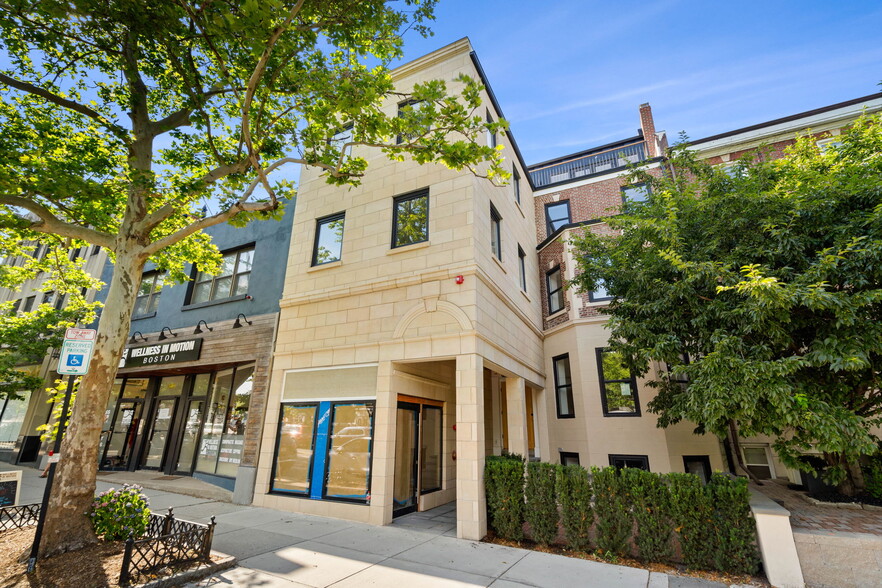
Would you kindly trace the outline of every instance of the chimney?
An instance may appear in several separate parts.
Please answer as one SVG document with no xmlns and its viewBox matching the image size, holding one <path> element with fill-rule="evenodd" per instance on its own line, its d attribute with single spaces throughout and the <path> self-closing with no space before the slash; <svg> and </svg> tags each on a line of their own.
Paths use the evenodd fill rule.
<svg viewBox="0 0 882 588">
<path fill-rule="evenodd" d="M 647 150 L 646 158 L 654 158 L 662 155 L 655 129 L 650 103 L 644 103 L 639 106 L 640 118 L 640 124 Z"/>
</svg>

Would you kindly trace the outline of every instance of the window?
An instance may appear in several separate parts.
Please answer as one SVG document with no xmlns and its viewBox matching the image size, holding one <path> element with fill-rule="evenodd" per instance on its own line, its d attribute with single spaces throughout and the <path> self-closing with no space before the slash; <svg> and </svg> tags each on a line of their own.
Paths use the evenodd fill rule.
<svg viewBox="0 0 882 588">
<path fill-rule="evenodd" d="M 774 471 L 771 462 L 767 445 L 743 445 L 741 448 L 745 466 L 759 479 L 770 479 L 774 477 Z"/>
<path fill-rule="evenodd" d="M 328 141 L 328 144 L 335 148 L 337 150 L 343 150 L 346 143 L 351 142 L 353 137 L 353 131 L 354 127 L 352 123 L 349 123 L 334 133 Z M 351 145 L 345 148 L 342 155 L 349 155 L 351 152 Z"/>
<path fill-rule="evenodd" d="M 554 314 L 564 308 L 564 304 L 563 285 L 561 276 L 560 265 L 546 273 L 546 282 L 548 309 L 549 316 Z"/>
<path fill-rule="evenodd" d="M 594 290 L 588 292 L 589 302 L 598 302 L 611 300 L 613 297 L 607 292 L 606 285 L 603 281 L 599 281 L 596 286 Z"/>
<path fill-rule="evenodd" d="M 710 481 L 711 475 L 711 469 L 709 456 L 705 455 L 699 456 L 683 456 L 684 467 L 686 473 L 690 473 L 699 476 L 703 483 L 705 484 Z"/>
<path fill-rule="evenodd" d="M 345 213 L 339 213 L 334 215 L 317 219 L 316 233 L 312 263 L 313 266 L 339 261 L 341 257 L 342 242 L 344 225 L 344 217 Z"/>
<path fill-rule="evenodd" d="M 36 300 L 36 296 L 30 296 L 24 299 L 24 304 L 22 308 L 22 312 L 30 312 L 33 308 Z"/>
<path fill-rule="evenodd" d="M 490 208 L 491 228 L 491 247 L 493 254 L 498 260 L 502 261 L 501 229 L 501 217 L 491 202 Z"/>
<path fill-rule="evenodd" d="M 570 223 L 570 208 L 569 201 L 563 201 L 547 204 L 545 207 L 547 226 L 547 234 L 550 235 L 562 227 Z"/>
<path fill-rule="evenodd" d="M 218 275 L 214 276 L 205 272 L 198 272 L 194 281 L 190 304 L 202 303 L 247 294 L 254 253 L 254 246 L 224 253 L 222 259 Z"/>
<path fill-rule="evenodd" d="M 165 276 L 165 272 L 150 272 L 144 274 L 141 279 L 137 294 L 133 315 L 137 316 L 156 312 Z"/>
<path fill-rule="evenodd" d="M 487 145 L 492 148 L 495 148 L 497 145 L 497 135 L 495 131 L 493 131 L 488 128 L 487 133 Z M 486 116 L 486 121 L 488 125 L 493 123 L 494 121 L 488 109 Z"/>
<path fill-rule="evenodd" d="M 21 305 L 22 301 L 22 299 L 14 299 L 12 307 L 10 311 L 10 314 L 17 314 Z"/>
<path fill-rule="evenodd" d="M 838 138 L 834 137 L 824 139 L 816 141 L 816 144 L 822 154 L 827 152 L 827 150 L 832 148 L 837 149 L 841 147 L 842 143 Z"/>
<path fill-rule="evenodd" d="M 101 248 L 100 246 L 96 245 L 94 246 L 93 247 L 91 253 L 93 256 L 99 253 Z"/>
<path fill-rule="evenodd" d="M 623 201 L 638 202 L 645 202 L 651 194 L 650 188 L 644 183 L 640 183 L 622 187 L 621 190 Z"/>
<path fill-rule="evenodd" d="M 566 452 L 560 451 L 560 461 L 561 465 L 566 466 L 571 465 L 580 466 L 579 454 L 575 452 Z"/>
<path fill-rule="evenodd" d="M 374 402 L 352 401 L 331 402 L 322 401 L 308 403 L 282 404 L 271 491 L 304 496 L 314 499 L 326 498 L 364 503 L 368 501 L 371 465 Z"/>
<path fill-rule="evenodd" d="M 526 272 L 525 265 L 525 261 L 526 255 L 522 248 L 518 244 L 519 270 L 519 278 L 521 290 L 525 293 L 527 290 Z"/>
<path fill-rule="evenodd" d="M 648 459 L 648 456 L 644 455 L 609 455 L 609 461 L 610 465 L 620 469 L 623 468 L 632 468 L 650 471 Z"/>
<path fill-rule="evenodd" d="M 429 190 L 425 189 L 412 194 L 396 197 L 394 200 L 392 248 L 428 241 Z"/>
<path fill-rule="evenodd" d="M 601 391 L 601 396 L 604 416 L 640 416 L 640 409 L 637 394 L 636 380 L 625 365 L 621 354 L 599 347 L 596 351 Z"/>
<path fill-rule="evenodd" d="M 555 383 L 555 394 L 558 418 L 575 418 L 575 413 L 573 403 L 572 384 L 569 359 L 568 353 L 552 358 Z"/>
<path fill-rule="evenodd" d="M 517 203 L 521 203 L 521 197 L 520 182 L 521 178 L 516 166 L 513 165 L 512 172 L 512 182 L 514 190 L 515 199 Z"/>
<path fill-rule="evenodd" d="M 244 437 L 247 424 L 253 380 L 254 364 L 216 372 L 210 387 L 206 392 L 206 402 L 207 408 L 195 468 L 199 472 L 231 477 L 235 477 L 241 460 L 244 447 Z"/>
<path fill-rule="evenodd" d="M 425 106 L 425 101 L 415 100 L 409 100 L 398 104 L 398 117 L 406 120 L 406 125 L 420 127 L 422 118 L 421 111 Z M 412 133 L 403 133 L 398 135 L 396 139 L 396 144 L 401 144 L 406 142 L 410 142 L 420 137 L 424 132 L 430 130 L 427 128 L 423 131 L 416 131 Z"/>
</svg>

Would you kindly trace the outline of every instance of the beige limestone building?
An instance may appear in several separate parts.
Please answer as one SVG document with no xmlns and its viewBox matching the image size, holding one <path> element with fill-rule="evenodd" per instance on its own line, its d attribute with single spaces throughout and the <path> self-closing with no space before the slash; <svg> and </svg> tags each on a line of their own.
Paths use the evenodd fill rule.
<svg viewBox="0 0 882 588">
<path fill-rule="evenodd" d="M 371 167 L 361 186 L 351 189 L 331 186 L 313 169 L 303 169 L 287 272 L 254 504 L 388 525 L 394 515 L 457 501 L 458 536 L 477 540 L 486 533 L 486 511 L 482 478 L 485 456 L 503 450 L 540 455 L 548 445 L 545 363 L 535 247 L 534 204 L 528 181 L 521 179 L 500 187 L 467 171 L 456 172 L 439 165 L 390 162 L 378 152 L 364 151 Z M 405 91 L 416 82 L 440 78 L 449 82 L 462 73 L 478 77 L 480 68 L 467 40 L 461 40 L 393 71 L 398 88 Z M 514 166 L 514 178 L 528 176 L 509 135 L 485 138 L 500 143 Z M 488 115 L 496 121 L 502 116 L 490 95 L 483 95 Z M 392 102 L 386 106 L 392 116 L 400 106 Z"/>
</svg>

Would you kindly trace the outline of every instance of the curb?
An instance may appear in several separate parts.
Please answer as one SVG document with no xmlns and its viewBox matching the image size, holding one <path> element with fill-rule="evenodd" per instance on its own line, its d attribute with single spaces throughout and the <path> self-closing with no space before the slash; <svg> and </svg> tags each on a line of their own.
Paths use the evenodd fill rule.
<svg viewBox="0 0 882 588">
<path fill-rule="evenodd" d="M 238 562 L 235 557 L 212 551 L 212 556 L 219 556 L 224 558 L 219 561 L 208 564 L 204 564 L 194 569 L 187 570 L 173 575 L 155 580 L 145 584 L 133 585 L 139 588 L 166 588 L 178 586 L 205 578 L 219 572 L 236 566 Z"/>
</svg>

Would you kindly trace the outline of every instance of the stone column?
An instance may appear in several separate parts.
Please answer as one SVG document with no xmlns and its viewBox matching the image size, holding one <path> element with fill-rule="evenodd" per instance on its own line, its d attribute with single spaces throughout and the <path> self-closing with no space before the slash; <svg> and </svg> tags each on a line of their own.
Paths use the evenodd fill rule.
<svg viewBox="0 0 882 588">
<path fill-rule="evenodd" d="M 481 540 L 487 533 L 486 504 L 483 476 L 485 457 L 484 399 L 483 382 L 483 358 L 477 354 L 457 355 L 456 362 L 456 394 L 457 510 L 457 537 L 464 539 Z"/>
<path fill-rule="evenodd" d="M 374 421 L 373 460 L 371 472 L 371 484 L 370 523 L 377 525 L 386 525 L 392 523 L 395 454 L 396 419 L 397 411 L 397 396 L 393 389 L 393 365 L 391 361 L 381 361 L 378 366 L 377 379 L 377 388 Z"/>
<path fill-rule="evenodd" d="M 508 442 L 509 452 L 518 454 L 525 458 L 529 458 L 527 420 L 529 416 L 526 399 L 525 379 L 517 377 L 507 377 L 505 381 L 505 389 L 507 408 Z"/>
</svg>

